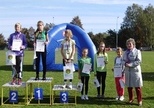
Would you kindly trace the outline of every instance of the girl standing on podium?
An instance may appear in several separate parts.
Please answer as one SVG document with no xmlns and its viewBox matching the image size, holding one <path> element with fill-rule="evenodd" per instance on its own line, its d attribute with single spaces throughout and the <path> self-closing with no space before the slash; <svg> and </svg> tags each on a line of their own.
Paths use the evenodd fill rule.
<svg viewBox="0 0 154 108">
<path fill-rule="evenodd" d="M 36 50 L 36 76 L 35 80 L 39 80 L 39 75 L 40 67 L 39 69 L 40 65 L 40 56 L 42 59 L 43 71 L 43 75 L 42 80 L 46 80 L 46 46 L 48 43 L 48 37 L 47 33 L 44 29 L 44 23 L 42 21 L 38 21 L 37 25 L 37 29 L 35 33 L 34 34 L 34 46 L 36 49 L 37 50 L 37 48 L 36 48 L 38 43 L 38 41 L 43 41 L 44 48 L 43 51 L 37 51 Z"/>
<path fill-rule="evenodd" d="M 21 25 L 20 23 L 16 23 L 15 26 L 15 33 L 12 33 L 9 38 L 8 45 L 9 49 L 13 51 L 14 53 L 15 51 L 16 59 L 16 65 L 15 65 L 12 67 L 13 71 L 13 79 L 11 83 L 13 85 L 17 82 L 18 85 L 21 85 L 22 83 L 22 82 L 21 78 L 22 80 L 21 71 L 22 70 L 21 67 L 22 69 L 21 64 L 22 60 L 24 56 L 24 50 L 27 46 L 26 36 L 22 33 L 21 32 Z M 13 49 L 13 42 L 17 41 L 15 40 L 21 41 L 21 45 L 19 45 L 20 47 L 20 51 L 18 51 Z M 18 82 L 17 80 L 18 77 Z"/>
<path fill-rule="evenodd" d="M 105 84 L 106 78 L 107 68 L 106 66 L 108 62 L 108 55 L 105 50 L 105 44 L 104 42 L 100 42 L 98 50 L 96 54 L 95 53 L 94 62 L 94 74 L 96 77 L 99 83 L 99 85 L 100 83 L 102 87 L 102 91 L 101 89 L 102 94 L 101 92 L 100 94 L 100 90 L 101 88 L 99 87 L 97 87 L 97 97 L 100 98 L 104 98 L 105 86 L 106 82 Z"/>
<path fill-rule="evenodd" d="M 84 100 L 89 100 L 88 95 L 88 86 L 90 75 L 91 68 L 87 73 L 86 73 L 82 71 L 84 66 L 84 64 L 91 64 L 91 58 L 90 58 L 86 55 L 88 55 L 88 49 L 86 48 L 85 47 L 82 51 L 82 56 L 80 60 L 78 60 L 78 68 L 79 66 L 78 71 L 78 79 L 80 79 L 83 85 L 81 93 L 81 99 Z M 85 95 L 83 95 L 84 93 L 84 87 L 85 89 Z"/>
<path fill-rule="evenodd" d="M 63 33 L 63 34 L 65 37 L 66 38 L 62 41 L 61 46 L 61 54 L 63 58 L 63 66 L 66 66 L 67 63 L 72 63 L 74 68 L 73 60 L 74 62 L 75 47 L 75 43 L 76 45 L 75 40 L 72 39 L 73 35 L 71 30 L 70 29 L 66 29 Z M 67 87 L 67 79 L 64 79 L 64 87 L 63 85 L 64 88 Z M 69 82 L 70 82 L 68 86 L 70 88 L 72 88 L 72 79 L 70 79 Z"/>
</svg>

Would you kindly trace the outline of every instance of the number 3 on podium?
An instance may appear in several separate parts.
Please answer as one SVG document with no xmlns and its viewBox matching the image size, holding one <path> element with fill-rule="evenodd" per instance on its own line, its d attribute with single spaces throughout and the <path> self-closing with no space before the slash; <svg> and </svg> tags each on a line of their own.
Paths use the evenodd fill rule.
<svg viewBox="0 0 154 108">
<path fill-rule="evenodd" d="M 63 103 L 68 103 L 68 92 L 60 92 L 60 102 Z"/>
<path fill-rule="evenodd" d="M 12 91 L 12 89 L 9 93 L 9 102 L 12 103 L 18 103 L 18 92 L 16 91 Z"/>
<path fill-rule="evenodd" d="M 41 88 L 35 88 L 34 90 L 34 94 L 35 100 L 43 100 L 43 89 Z"/>
</svg>

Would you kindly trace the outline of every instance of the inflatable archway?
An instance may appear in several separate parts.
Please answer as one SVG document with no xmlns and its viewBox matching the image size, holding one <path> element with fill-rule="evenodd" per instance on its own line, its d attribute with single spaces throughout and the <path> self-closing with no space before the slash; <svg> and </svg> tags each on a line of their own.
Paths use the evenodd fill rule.
<svg viewBox="0 0 154 108">
<path fill-rule="evenodd" d="M 47 47 L 47 70 L 63 70 L 62 59 L 61 53 L 60 52 L 61 42 L 64 38 L 64 36 L 62 34 L 65 29 L 70 29 L 72 31 L 73 35 L 73 39 L 75 40 L 76 44 L 76 61 L 79 59 L 81 58 L 82 54 L 82 49 L 84 48 L 88 48 L 89 50 L 89 54 L 88 56 L 92 58 L 92 61 L 95 53 L 96 53 L 96 49 L 95 46 L 90 38 L 87 33 L 86 33 L 79 27 L 75 25 L 67 23 L 63 23 L 63 24 L 56 25 L 51 29 L 48 31 L 49 41 L 50 41 Z M 75 64 L 75 69 L 79 69 L 78 68 L 77 62 Z"/>
</svg>

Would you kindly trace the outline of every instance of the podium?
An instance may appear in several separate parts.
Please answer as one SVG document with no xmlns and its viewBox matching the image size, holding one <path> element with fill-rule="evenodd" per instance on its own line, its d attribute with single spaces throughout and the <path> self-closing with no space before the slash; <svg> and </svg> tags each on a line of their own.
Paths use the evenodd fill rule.
<svg viewBox="0 0 154 108">
<path fill-rule="evenodd" d="M 22 82 L 22 85 L 20 85 L 14 84 L 16 85 L 11 85 L 9 81 L 7 84 L 6 82 L 3 86 L 2 84 L 1 93 L 1 105 L 10 105 L 21 106 L 26 104 L 26 97 L 25 99 L 26 95 L 26 83 Z M 8 92 L 9 91 L 10 92 L 9 95 L 10 96 L 6 99 L 4 99 L 4 94 Z M 23 91 L 20 90 L 24 89 L 24 96 L 23 94 L 23 96 L 19 93 L 22 92 L 23 92 Z"/>
<path fill-rule="evenodd" d="M 76 85 L 72 85 L 72 89 L 66 88 L 61 87 L 64 85 L 54 85 L 52 91 L 52 105 L 68 105 L 73 104 L 71 105 L 76 105 L 77 101 L 76 97 L 77 93 L 77 89 Z M 66 103 L 60 103 L 60 102 L 61 99 L 59 98 L 61 98 L 60 95 L 58 95 L 57 97 L 56 92 L 60 92 L 58 93 L 62 92 L 66 93 L 64 92 L 68 93 L 72 92 L 74 96 L 68 96 L 67 99 L 68 97 L 68 102 Z M 59 101 L 59 102 L 54 102 L 56 101 L 54 100 L 59 99 L 58 101 Z M 74 102 L 70 102 L 71 99 L 72 101 L 72 98 Z"/>
<path fill-rule="evenodd" d="M 29 105 L 51 105 L 52 89 L 53 78 L 51 77 L 47 77 L 46 80 L 35 80 L 35 77 L 31 77 L 26 83 L 26 104 Z M 43 93 L 49 93 L 49 95 L 48 96 L 44 96 L 47 95 Z"/>
</svg>

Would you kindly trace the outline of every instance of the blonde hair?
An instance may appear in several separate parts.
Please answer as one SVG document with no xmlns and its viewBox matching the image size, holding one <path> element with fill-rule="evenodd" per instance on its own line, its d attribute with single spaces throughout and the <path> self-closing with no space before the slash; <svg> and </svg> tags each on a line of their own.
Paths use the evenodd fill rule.
<svg viewBox="0 0 154 108">
<path fill-rule="evenodd" d="M 65 31 L 65 35 L 67 35 L 72 38 L 73 36 L 72 31 L 70 29 L 66 29 Z"/>
<path fill-rule="evenodd" d="M 126 46 L 129 42 L 132 43 L 135 47 L 136 45 L 136 43 L 134 39 L 133 38 L 129 38 L 126 42 Z"/>
<path fill-rule="evenodd" d="M 16 23 L 15 25 L 15 29 L 17 26 L 20 26 L 21 29 L 22 25 L 20 23 Z"/>
<path fill-rule="evenodd" d="M 99 47 L 97 53 L 98 56 L 100 52 L 100 46 L 104 44 L 105 46 L 105 43 L 104 42 L 100 42 Z M 104 55 L 106 51 L 104 46 L 103 53 Z"/>
</svg>

